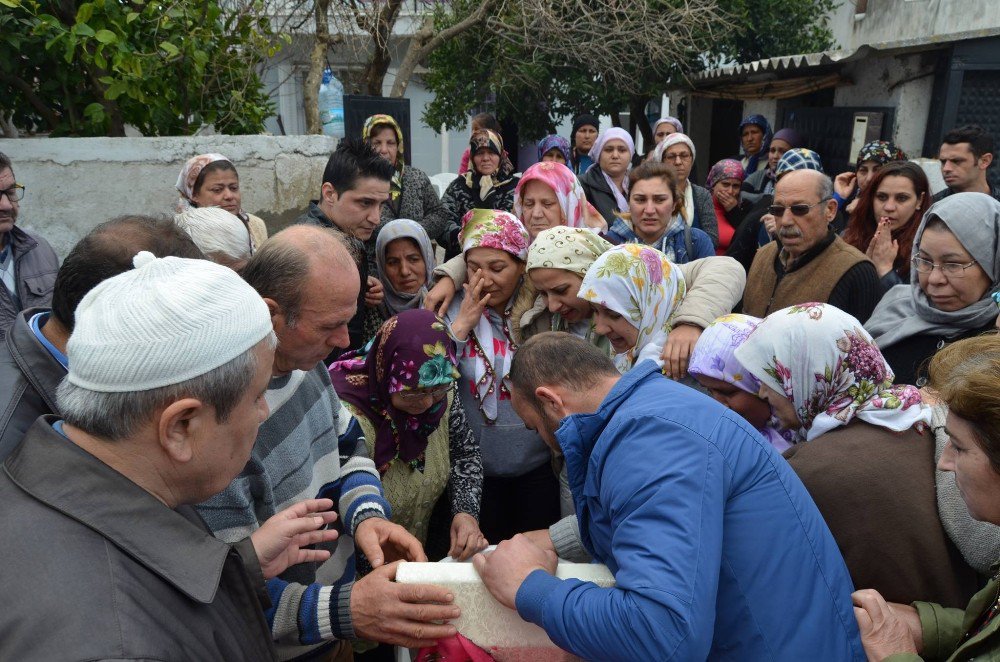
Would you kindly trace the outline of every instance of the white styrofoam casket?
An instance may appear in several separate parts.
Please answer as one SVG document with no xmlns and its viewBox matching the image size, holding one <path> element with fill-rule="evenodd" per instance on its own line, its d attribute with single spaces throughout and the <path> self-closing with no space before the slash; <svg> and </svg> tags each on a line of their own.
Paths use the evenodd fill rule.
<svg viewBox="0 0 1000 662">
<path fill-rule="evenodd" d="M 557 647 L 541 628 L 524 620 L 514 611 L 500 604 L 488 591 L 471 563 L 425 563 L 403 562 L 397 569 L 396 582 L 406 584 L 432 584 L 449 588 L 454 593 L 454 602 L 461 610 L 461 616 L 453 622 L 459 633 L 489 653 L 499 662 L 540 662 L 577 660 L 577 657 Z M 605 565 L 560 562 L 557 566 L 556 576 L 560 578 L 574 578 L 593 583 L 601 587 L 612 587 L 615 583 L 614 577 Z"/>
</svg>

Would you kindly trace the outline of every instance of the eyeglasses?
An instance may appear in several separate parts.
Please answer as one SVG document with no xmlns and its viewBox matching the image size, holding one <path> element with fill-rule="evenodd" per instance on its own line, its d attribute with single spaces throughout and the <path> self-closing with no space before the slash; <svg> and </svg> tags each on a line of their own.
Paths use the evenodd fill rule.
<svg viewBox="0 0 1000 662">
<path fill-rule="evenodd" d="M 929 274 L 936 268 L 940 269 L 943 274 L 950 278 L 964 278 L 966 274 L 965 270 L 978 263 L 974 259 L 966 264 L 953 262 L 937 263 L 918 257 L 913 257 L 912 262 L 913 266 L 916 271 L 923 274 Z"/>
<path fill-rule="evenodd" d="M 5 195 L 11 203 L 18 202 L 24 198 L 25 186 L 21 184 L 15 184 L 7 190 L 0 191 L 0 195 Z"/>
<path fill-rule="evenodd" d="M 403 400 L 412 402 L 421 400 L 429 396 L 435 401 L 442 399 L 451 389 L 451 384 L 447 384 L 429 389 L 419 390 L 410 390 L 397 393 Z"/>
<path fill-rule="evenodd" d="M 662 160 L 667 161 L 665 160 L 675 161 L 686 162 L 692 159 L 692 155 L 690 153 L 672 154 L 664 154 L 664 155 Z"/>
<path fill-rule="evenodd" d="M 818 202 L 811 205 L 801 204 L 794 204 L 790 206 L 778 205 L 773 205 L 768 208 L 768 213 L 776 217 L 782 217 L 786 210 L 790 210 L 793 215 L 799 217 L 805 216 L 811 209 L 832 199 L 831 197 L 824 197 Z"/>
</svg>

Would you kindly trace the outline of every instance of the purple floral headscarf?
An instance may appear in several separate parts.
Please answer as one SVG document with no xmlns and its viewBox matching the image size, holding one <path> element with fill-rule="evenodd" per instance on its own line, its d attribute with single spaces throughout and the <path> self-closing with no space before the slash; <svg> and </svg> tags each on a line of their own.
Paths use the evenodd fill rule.
<svg viewBox="0 0 1000 662">
<path fill-rule="evenodd" d="M 710 170 L 708 176 L 705 187 L 711 190 L 715 183 L 727 179 L 736 179 L 742 182 L 745 178 L 745 172 L 743 166 L 738 160 L 732 159 L 723 159 L 714 164 Z"/>
<path fill-rule="evenodd" d="M 765 318 L 735 352 L 735 357 L 747 370 L 764 384 L 787 397 L 795 408 L 801 427 L 796 434 L 796 441 L 811 440 L 856 418 L 897 432 L 930 424 L 930 408 L 923 405 L 919 391 L 913 386 L 893 385 L 894 374 L 872 338 L 858 320 L 837 308 L 824 303 L 805 303 L 777 311 Z"/>
<path fill-rule="evenodd" d="M 450 386 L 459 376 L 454 342 L 448 333 L 446 325 L 431 310 L 413 309 L 404 311 L 386 321 L 366 347 L 348 354 L 330 366 L 329 373 L 338 396 L 359 409 L 372 423 L 376 430 L 374 462 L 380 473 L 384 475 L 393 459 L 399 459 L 422 471 L 424 454 L 430 434 L 437 429 L 447 410 L 447 398 L 438 399 L 424 413 L 413 415 L 396 409 L 391 402 L 392 394 L 418 389 Z"/>
</svg>

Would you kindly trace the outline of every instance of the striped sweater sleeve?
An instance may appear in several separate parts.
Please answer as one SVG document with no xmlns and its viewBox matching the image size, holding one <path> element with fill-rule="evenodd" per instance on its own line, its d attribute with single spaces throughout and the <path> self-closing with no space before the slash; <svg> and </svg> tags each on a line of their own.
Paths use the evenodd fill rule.
<svg viewBox="0 0 1000 662">
<path fill-rule="evenodd" d="M 344 524 L 353 535 L 361 522 L 371 517 L 381 517 L 387 519 L 391 516 L 390 506 L 384 495 L 378 472 L 367 451 L 367 447 L 360 424 L 339 400 L 336 419 L 341 471 L 340 481 L 328 490 L 324 489 L 319 496 L 333 499 L 338 505 L 338 511 Z"/>
</svg>

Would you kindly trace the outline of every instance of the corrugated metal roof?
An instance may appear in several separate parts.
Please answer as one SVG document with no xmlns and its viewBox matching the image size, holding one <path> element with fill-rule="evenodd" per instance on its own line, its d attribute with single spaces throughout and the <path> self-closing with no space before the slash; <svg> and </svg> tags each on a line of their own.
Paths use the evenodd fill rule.
<svg viewBox="0 0 1000 662">
<path fill-rule="evenodd" d="M 984 38 L 1000 35 L 1000 27 L 943 35 L 934 35 L 891 42 L 885 42 L 862 46 L 852 51 L 844 49 L 805 54 L 783 56 L 716 68 L 699 73 L 690 78 L 691 86 L 711 85 L 717 82 L 727 82 L 737 78 L 746 79 L 759 74 L 773 74 L 778 76 L 787 72 L 804 73 L 805 70 L 840 64 L 863 59 L 873 52 L 913 52 L 944 47 L 952 43 L 969 39 Z"/>
</svg>

